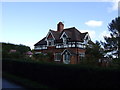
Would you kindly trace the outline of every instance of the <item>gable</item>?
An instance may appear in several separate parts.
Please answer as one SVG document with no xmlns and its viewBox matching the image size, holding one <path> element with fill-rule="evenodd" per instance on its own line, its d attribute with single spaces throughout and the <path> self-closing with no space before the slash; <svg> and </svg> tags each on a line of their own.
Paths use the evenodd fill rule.
<svg viewBox="0 0 120 90">
<path fill-rule="evenodd" d="M 91 39 L 88 33 L 87 33 L 84 38 L 84 40 L 91 40 Z"/>
<path fill-rule="evenodd" d="M 66 37 L 69 38 L 69 41 L 80 41 L 80 42 L 84 41 L 84 36 L 85 38 L 86 33 L 82 33 L 74 27 L 70 28 L 64 29 L 62 33 L 61 34 L 60 40 L 62 38 L 63 38 L 64 35 L 68 36 Z"/>
<path fill-rule="evenodd" d="M 88 33 L 87 33 L 84 38 L 84 44 L 88 44 L 88 43 L 91 39 Z"/>
<path fill-rule="evenodd" d="M 49 31 L 46 37 L 46 41 L 49 39 L 54 39 L 55 41 L 55 38 L 52 33 L 53 32 Z"/>
<path fill-rule="evenodd" d="M 68 53 L 70 56 L 71 54 L 71 52 L 69 50 L 65 49 L 61 54 L 62 55 Z"/>
<path fill-rule="evenodd" d="M 50 33 L 47 38 L 48 39 L 53 39 L 53 37 L 51 33 Z"/>
<path fill-rule="evenodd" d="M 64 31 L 60 37 L 60 39 L 65 38 L 65 37 L 68 38 L 68 36 Z"/>
</svg>

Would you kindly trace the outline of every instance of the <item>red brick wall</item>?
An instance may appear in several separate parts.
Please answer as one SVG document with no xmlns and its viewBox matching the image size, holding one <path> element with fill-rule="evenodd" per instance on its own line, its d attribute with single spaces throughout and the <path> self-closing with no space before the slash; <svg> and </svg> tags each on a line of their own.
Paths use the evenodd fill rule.
<svg viewBox="0 0 120 90">
<path fill-rule="evenodd" d="M 77 60 L 76 56 L 71 56 L 71 59 L 70 64 L 77 64 L 77 61 L 75 60 Z"/>
<path fill-rule="evenodd" d="M 50 46 L 52 47 L 48 47 L 48 49 L 44 50 L 36 50 L 37 52 L 48 53 L 49 52 L 53 54 L 54 55 L 54 53 L 58 53 L 58 52 L 62 53 L 65 49 L 69 49 L 68 50 L 73 52 L 71 53 L 73 53 L 75 54 L 71 56 L 71 59 L 70 64 L 76 64 L 77 63 L 77 57 L 78 59 L 79 60 L 81 59 L 76 55 L 74 55 L 80 52 L 84 53 L 85 51 L 85 49 L 71 48 L 55 48 L 55 46 Z M 54 57 L 53 58 L 52 62 L 53 60 L 54 62 Z M 60 61 L 63 62 L 63 60 Z M 78 61 L 79 62 L 81 61 Z"/>
</svg>

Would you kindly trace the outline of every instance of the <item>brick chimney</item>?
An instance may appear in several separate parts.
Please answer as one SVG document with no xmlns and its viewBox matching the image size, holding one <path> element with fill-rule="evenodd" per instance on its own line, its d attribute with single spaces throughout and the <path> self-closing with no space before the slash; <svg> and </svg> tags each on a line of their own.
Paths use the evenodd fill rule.
<svg viewBox="0 0 120 90">
<path fill-rule="evenodd" d="M 64 24 L 61 22 L 60 21 L 57 25 L 57 31 L 62 32 L 64 28 Z"/>
</svg>

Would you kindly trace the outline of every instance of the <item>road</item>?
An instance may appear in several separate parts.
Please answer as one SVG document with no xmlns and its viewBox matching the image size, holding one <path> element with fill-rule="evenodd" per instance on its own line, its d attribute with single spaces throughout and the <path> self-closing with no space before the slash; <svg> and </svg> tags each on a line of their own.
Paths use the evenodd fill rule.
<svg viewBox="0 0 120 90">
<path fill-rule="evenodd" d="M 22 87 L 22 86 L 10 81 L 8 81 L 8 80 L 3 78 L 2 81 L 2 88 L 20 88 L 24 89 L 24 87 Z"/>
</svg>

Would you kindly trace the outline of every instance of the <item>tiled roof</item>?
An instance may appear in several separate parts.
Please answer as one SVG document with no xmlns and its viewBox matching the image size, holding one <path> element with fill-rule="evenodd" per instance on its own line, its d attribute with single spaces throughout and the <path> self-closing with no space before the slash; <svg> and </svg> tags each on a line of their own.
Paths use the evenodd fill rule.
<svg viewBox="0 0 120 90">
<path fill-rule="evenodd" d="M 81 41 L 82 42 L 83 41 L 85 36 L 88 32 L 82 33 L 79 31 L 74 27 L 70 28 L 67 28 L 62 31 L 62 32 L 51 30 L 50 30 L 53 35 L 55 39 L 55 43 L 61 43 L 62 41 L 60 38 L 60 37 L 63 33 L 64 31 L 66 33 L 69 39 L 69 41 Z M 46 37 L 44 37 L 44 38 L 35 44 L 34 46 L 39 45 L 47 45 L 47 42 L 45 40 Z"/>
<path fill-rule="evenodd" d="M 34 46 L 41 45 L 47 45 L 47 42 L 45 41 L 46 37 L 44 37 L 44 38 L 35 44 Z"/>
<path fill-rule="evenodd" d="M 70 41 L 83 41 L 84 38 L 87 33 L 82 33 L 79 31 L 74 27 L 71 28 L 65 29 L 64 28 L 63 32 L 67 32 L 66 33 L 70 39 Z"/>
<path fill-rule="evenodd" d="M 60 33 L 59 31 L 50 30 L 57 41 L 59 39 Z"/>
</svg>

